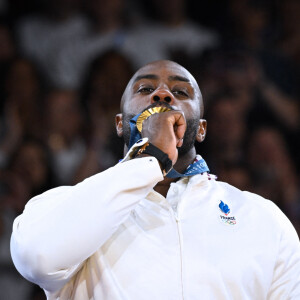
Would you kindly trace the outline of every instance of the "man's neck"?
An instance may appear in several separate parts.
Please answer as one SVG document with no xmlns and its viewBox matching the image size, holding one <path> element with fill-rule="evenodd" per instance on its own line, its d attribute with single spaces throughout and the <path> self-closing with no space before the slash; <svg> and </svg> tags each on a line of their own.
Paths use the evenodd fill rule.
<svg viewBox="0 0 300 300">
<path fill-rule="evenodd" d="M 183 155 L 179 156 L 177 161 L 174 166 L 175 170 L 180 173 L 184 173 L 187 168 L 194 160 L 196 156 L 196 151 L 194 147 L 193 147 L 190 151 Z M 164 180 L 159 182 L 154 188 L 155 191 L 166 197 L 167 193 L 172 182 L 176 182 L 179 178 L 171 178 L 165 177 Z"/>
</svg>

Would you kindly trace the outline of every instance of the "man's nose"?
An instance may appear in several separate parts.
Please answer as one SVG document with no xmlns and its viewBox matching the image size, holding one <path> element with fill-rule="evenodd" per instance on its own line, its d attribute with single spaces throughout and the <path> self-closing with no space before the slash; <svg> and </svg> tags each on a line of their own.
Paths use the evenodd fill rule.
<svg viewBox="0 0 300 300">
<path fill-rule="evenodd" d="M 167 104 L 172 104 L 174 102 L 174 98 L 172 94 L 169 90 L 165 89 L 158 89 L 152 96 L 151 102 L 154 103 L 159 101 L 163 101 L 169 103 Z"/>
</svg>

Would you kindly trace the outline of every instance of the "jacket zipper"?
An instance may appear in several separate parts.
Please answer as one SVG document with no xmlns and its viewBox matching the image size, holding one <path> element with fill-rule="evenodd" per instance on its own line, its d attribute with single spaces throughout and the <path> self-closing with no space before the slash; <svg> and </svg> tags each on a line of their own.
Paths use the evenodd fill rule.
<svg viewBox="0 0 300 300">
<path fill-rule="evenodd" d="M 180 274 L 181 286 L 182 300 L 184 300 L 183 285 L 183 262 L 182 255 L 183 257 L 182 248 L 182 237 L 180 227 L 180 221 L 178 216 L 178 212 L 177 209 L 173 211 L 176 223 L 178 236 L 179 241 L 180 259 Z"/>
</svg>

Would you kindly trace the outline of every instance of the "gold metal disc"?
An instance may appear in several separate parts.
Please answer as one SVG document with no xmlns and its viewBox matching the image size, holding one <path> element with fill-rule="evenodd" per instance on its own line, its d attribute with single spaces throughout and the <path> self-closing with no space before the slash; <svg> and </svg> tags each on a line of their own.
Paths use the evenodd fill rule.
<svg viewBox="0 0 300 300">
<path fill-rule="evenodd" d="M 148 109 L 142 112 L 140 116 L 138 118 L 136 122 L 136 125 L 139 132 L 141 133 L 142 129 L 142 125 L 145 120 L 152 115 L 158 113 L 166 112 L 172 110 L 166 107 L 154 107 L 149 109 Z"/>
</svg>

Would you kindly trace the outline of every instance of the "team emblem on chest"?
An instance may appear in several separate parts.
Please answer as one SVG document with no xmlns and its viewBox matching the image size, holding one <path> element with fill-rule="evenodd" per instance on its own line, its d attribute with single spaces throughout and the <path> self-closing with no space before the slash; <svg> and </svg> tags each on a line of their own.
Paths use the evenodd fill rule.
<svg viewBox="0 0 300 300">
<path fill-rule="evenodd" d="M 220 218 L 222 222 L 228 225 L 235 225 L 236 223 L 236 218 L 233 216 L 228 216 L 230 213 L 230 209 L 228 205 L 226 204 L 221 200 L 220 201 L 219 207 L 222 213 L 220 216 Z"/>
</svg>

